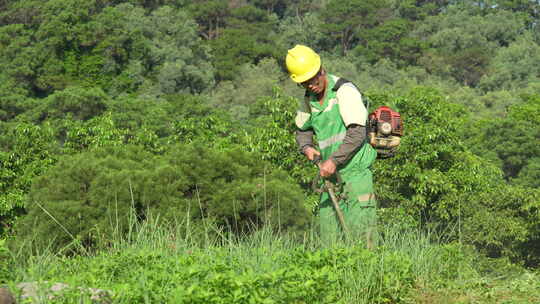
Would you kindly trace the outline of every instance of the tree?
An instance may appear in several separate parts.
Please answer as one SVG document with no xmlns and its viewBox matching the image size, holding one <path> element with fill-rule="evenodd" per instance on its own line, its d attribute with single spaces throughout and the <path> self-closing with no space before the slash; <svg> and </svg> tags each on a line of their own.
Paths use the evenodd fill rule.
<svg viewBox="0 0 540 304">
<path fill-rule="evenodd" d="M 220 33 L 225 26 L 225 22 L 230 13 L 228 1 L 224 0 L 212 0 L 208 1 L 197 1 L 190 4 L 187 8 L 200 27 L 199 31 L 201 36 L 208 40 L 214 39 L 219 37 Z"/>
<path fill-rule="evenodd" d="M 362 40 L 362 33 L 368 29 L 380 24 L 384 15 L 383 10 L 387 7 L 385 1 L 367 0 L 330 0 L 321 14 L 323 21 L 322 28 L 328 35 L 338 37 L 342 53 L 344 56 L 354 43 L 358 40 Z"/>
<path fill-rule="evenodd" d="M 473 128 L 482 131 L 474 137 L 469 133 L 468 144 L 476 154 L 490 159 L 500 165 L 506 179 L 511 181 L 514 180 L 523 185 L 530 173 L 525 172 L 521 175 L 521 170 L 528 167 L 527 171 L 536 166 L 535 162 L 540 154 L 540 149 L 537 144 L 538 138 L 540 135 L 540 100 L 539 96 L 524 96 L 524 100 L 520 103 L 509 107 L 507 117 L 495 119 L 491 118 L 478 122 Z M 526 186 L 534 187 L 535 182 Z"/>
<path fill-rule="evenodd" d="M 213 64 L 216 68 L 216 78 L 220 81 L 233 79 L 242 65 L 246 63 L 257 63 L 265 57 L 281 58 L 285 52 L 274 44 L 275 38 L 274 30 L 276 27 L 276 20 L 270 17 L 262 10 L 250 5 L 246 5 L 232 10 L 231 16 L 227 21 L 227 27 L 219 38 L 209 42 L 212 49 L 213 59 Z"/>
<path fill-rule="evenodd" d="M 35 99 L 27 97 L 27 92 L 24 88 L 19 87 L 14 79 L 3 73 L 0 73 L 0 121 L 8 121 L 14 118 L 37 105 L 38 101 Z"/>
<path fill-rule="evenodd" d="M 306 13 L 305 15 L 301 16 L 286 17 L 280 21 L 277 38 L 277 45 L 282 46 L 282 49 L 286 50 L 292 48 L 297 44 L 307 45 L 316 50 L 323 50 L 331 49 L 331 42 L 333 42 L 333 38 L 325 34 L 322 30 L 322 21 L 320 16 L 315 13 Z"/>
<path fill-rule="evenodd" d="M 526 164 L 522 167 L 518 174 L 515 178 L 511 179 L 512 184 L 520 185 L 520 186 L 533 188 L 540 189 L 540 157 L 535 157 L 528 159 Z"/>
<path fill-rule="evenodd" d="M 297 183 L 302 185 L 304 189 L 310 191 L 309 186 L 316 173 L 315 168 L 305 158 L 302 154 L 297 151 L 297 146 L 293 135 L 296 128 L 294 121 L 297 105 L 297 100 L 289 97 L 277 95 L 278 96 L 262 98 L 252 105 L 252 109 L 260 113 L 253 123 L 253 127 L 248 129 L 247 144 L 249 151 L 256 152 L 262 160 L 271 162 L 275 166 L 285 170 L 295 179 Z"/>
<path fill-rule="evenodd" d="M 42 126 L 38 126 L 26 123 L 3 123 L 2 121 L 0 131 L 0 235 L 4 235 L 6 232 L 10 231 L 14 221 L 18 217 L 25 213 L 24 198 L 34 178 L 40 175 L 50 167 L 54 163 L 57 156 L 58 150 L 55 139 L 54 129 L 48 124 Z"/>
<path fill-rule="evenodd" d="M 540 206 L 540 193 L 537 189 L 508 186 L 503 179 L 502 171 L 493 163 L 474 154 L 467 148 L 476 149 L 482 146 L 462 141 L 461 131 L 467 114 L 459 106 L 451 104 L 433 90 L 415 89 L 405 96 L 398 98 L 385 94 L 369 96 L 377 104 L 390 104 L 399 110 L 405 122 L 405 135 L 395 157 L 375 162 L 374 177 L 378 202 L 385 208 L 381 212 L 383 220 L 406 225 L 446 229 L 455 224 L 457 229 L 445 233 L 449 239 L 460 240 L 476 245 L 477 248 L 493 257 L 508 256 L 518 260 L 534 262 L 538 251 L 532 254 L 526 248 L 533 249 L 538 237 L 539 218 L 537 211 Z M 493 134 L 478 141 L 484 145 L 488 142 L 499 149 L 509 148 L 514 144 L 505 144 L 510 138 L 505 136 L 502 143 L 495 141 Z M 517 120 L 520 116 L 536 114 L 536 110 L 529 109 L 528 113 L 517 111 L 511 116 L 518 123 L 523 120 Z M 539 135 L 529 131 L 526 137 L 531 139 Z M 533 140 L 523 151 L 530 151 Z M 494 126 L 492 130 L 504 130 L 499 126 Z M 518 138 L 516 142 L 525 142 Z"/>
<path fill-rule="evenodd" d="M 391 7 L 397 12 L 398 16 L 406 19 L 410 21 L 419 21 L 425 19 L 426 17 L 436 15 L 443 11 L 448 4 L 452 2 L 447 0 L 435 0 L 437 1 L 429 0 L 395 0 L 391 2 Z"/>
<path fill-rule="evenodd" d="M 285 16 L 290 17 L 301 19 L 306 15 L 312 12 L 316 12 L 320 10 L 325 5 L 325 0 L 289 0 L 287 6 L 287 11 L 285 12 Z"/>
<path fill-rule="evenodd" d="M 43 1 L 35 0 L 29 0 L 9 1 L 5 0 L 4 3 L 5 10 L 0 10 L 0 26 L 4 25 L 15 24 L 24 24 L 28 25 L 35 26 L 40 22 L 41 9 L 43 6 Z"/>
<path fill-rule="evenodd" d="M 414 65 L 425 47 L 422 42 L 412 38 L 409 35 L 413 25 L 410 21 L 402 18 L 393 18 L 383 22 L 383 23 L 370 29 L 364 31 L 360 39 L 360 43 L 352 51 L 360 56 L 364 56 L 370 63 L 375 63 L 382 58 L 391 60 L 402 66 Z"/>
<path fill-rule="evenodd" d="M 274 13 L 281 17 L 283 16 L 289 4 L 288 1 L 282 0 L 251 0 L 252 3 L 257 7 L 259 7 L 266 10 L 267 14 L 269 15 Z"/>
<path fill-rule="evenodd" d="M 202 230 L 202 220 L 207 225 L 211 224 L 220 231 L 227 231 L 240 234 L 250 233 L 267 224 L 276 229 L 288 229 L 293 230 L 305 228 L 309 223 L 309 214 L 302 204 L 302 195 L 298 186 L 289 183 L 283 171 L 272 169 L 264 162 L 255 159 L 253 155 L 234 147 L 220 152 L 200 143 L 190 145 L 177 145 L 168 153 L 162 156 L 154 156 L 138 146 L 109 147 L 61 158 L 57 165 L 33 183 L 28 202 L 28 213 L 17 226 L 20 239 L 33 239 L 33 246 L 53 248 L 63 247 L 77 240 L 86 248 L 92 248 L 103 235 L 124 237 L 132 225 L 153 219 L 195 225 L 188 233 Z M 62 222 L 62 226 L 57 224 L 58 219 Z M 74 251 L 81 250 L 75 246 Z"/>
<path fill-rule="evenodd" d="M 257 111 L 254 106 L 259 99 L 271 97 L 275 96 L 276 90 L 282 89 L 285 95 L 299 95 L 301 91 L 288 79 L 283 80 L 283 73 L 281 68 L 275 60 L 271 58 L 264 58 L 257 65 L 251 64 L 246 64 L 242 66 L 237 74 L 232 81 L 221 81 L 213 91 L 211 97 L 211 103 L 216 107 L 221 108 L 229 112 L 232 118 L 245 124 L 250 125 L 262 111 Z"/>
<path fill-rule="evenodd" d="M 507 47 L 498 49 L 493 59 L 488 66 L 488 72 L 480 80 L 479 86 L 485 91 L 491 91 L 499 89 L 514 89 L 523 88 L 532 83 L 536 82 L 540 82 L 540 46 L 533 41 L 532 35 L 527 34 L 522 36 L 516 41 L 512 43 Z"/>
<path fill-rule="evenodd" d="M 58 121 L 64 119 L 87 120 L 99 115 L 105 111 L 106 107 L 106 103 L 109 98 L 100 88 L 91 88 L 71 87 L 64 90 L 57 91 L 41 101 L 38 105 L 19 116 L 19 120 L 31 122 L 38 124 L 47 120 Z"/>
<path fill-rule="evenodd" d="M 498 9 L 505 9 L 510 10 L 514 12 L 521 12 L 527 14 L 527 23 L 530 28 L 537 24 L 540 17 L 540 2 L 533 0 L 497 0 L 495 7 Z"/>
<path fill-rule="evenodd" d="M 155 86 L 159 87 L 160 93 L 171 94 L 180 92 L 187 93 L 193 93 L 200 92 L 214 85 L 214 70 L 210 63 L 210 58 L 209 49 L 202 46 L 200 40 L 196 38 L 195 24 L 184 12 L 175 10 L 169 7 L 161 7 L 150 16 L 150 29 L 154 29 L 151 46 L 151 63 L 157 66 L 157 74 Z"/>
<path fill-rule="evenodd" d="M 497 11 L 483 16 L 476 14 L 470 10 L 463 9 L 457 6 L 450 6 L 446 12 L 439 15 L 427 18 L 413 33 L 414 37 L 427 42 L 429 48 L 419 61 L 428 71 L 441 76 L 452 77 L 465 85 L 476 86 L 481 77 L 487 72 L 487 67 L 495 49 L 500 46 L 507 46 L 518 37 L 524 26 L 523 21 L 518 14 L 505 11 Z"/>
<path fill-rule="evenodd" d="M 513 186 L 502 184 L 492 184 L 490 189 L 480 191 L 472 198 L 470 204 L 476 207 L 463 209 L 462 221 L 462 240 L 475 246 L 483 253 L 490 257 L 497 258 L 502 256 L 509 257 L 515 262 L 531 267 L 537 267 L 540 262 L 539 256 L 540 250 L 538 243 L 540 239 L 540 217 L 538 212 L 540 208 L 540 191 L 536 188 Z"/>
<path fill-rule="evenodd" d="M 166 6 L 159 7 L 148 15 L 144 9 L 125 3 L 114 6 L 95 1 L 70 0 L 66 1 L 51 0 L 40 4 L 42 8 L 39 15 L 40 23 L 25 25 L 11 25 L 0 30 L 0 43 L 6 47 L 0 49 L 1 58 L 0 67 L 17 86 L 29 91 L 30 96 L 44 97 L 56 90 L 61 90 L 69 86 L 99 87 L 114 95 L 124 92 L 133 92 L 141 90 L 148 95 L 170 94 L 181 92 L 201 92 L 214 84 L 214 70 L 210 63 L 209 51 L 197 36 L 196 24 L 184 11 Z"/>
</svg>

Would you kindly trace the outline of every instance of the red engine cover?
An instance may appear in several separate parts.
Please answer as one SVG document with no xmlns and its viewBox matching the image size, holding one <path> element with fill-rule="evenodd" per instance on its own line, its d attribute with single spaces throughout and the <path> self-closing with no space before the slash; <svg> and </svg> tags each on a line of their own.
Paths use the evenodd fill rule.
<svg viewBox="0 0 540 304">
<path fill-rule="evenodd" d="M 397 112 L 386 106 L 381 106 L 369 115 L 369 120 L 374 120 L 378 122 L 389 122 L 392 127 L 392 134 L 403 136 L 403 126 L 400 114 Z"/>
</svg>

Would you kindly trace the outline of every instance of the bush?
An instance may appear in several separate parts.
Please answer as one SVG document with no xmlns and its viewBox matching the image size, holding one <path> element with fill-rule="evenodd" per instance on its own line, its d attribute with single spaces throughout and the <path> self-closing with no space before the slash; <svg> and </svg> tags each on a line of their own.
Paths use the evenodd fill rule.
<svg viewBox="0 0 540 304">
<path fill-rule="evenodd" d="M 12 224 L 16 217 L 24 213 L 24 195 L 29 189 L 34 178 L 42 173 L 55 162 L 56 156 L 58 149 L 54 137 L 54 131 L 49 124 L 39 126 L 23 123 L 0 123 L 0 237 L 10 230 Z"/>
<path fill-rule="evenodd" d="M 302 185 L 305 190 L 312 191 L 309 187 L 311 182 L 316 175 L 315 166 L 309 162 L 305 156 L 298 152 L 298 148 L 294 136 L 296 128 L 294 121 L 298 101 L 294 98 L 281 96 L 278 94 L 277 96 L 261 98 L 251 107 L 251 111 L 258 112 L 257 118 L 253 121 L 253 125 L 250 129 L 246 140 L 249 150 L 258 153 L 262 159 L 270 162 L 274 165 L 287 171 L 295 179 L 297 183 Z"/>
<path fill-rule="evenodd" d="M 539 244 L 540 236 L 540 190 L 516 186 L 499 185 L 480 192 L 470 200 L 471 208 L 464 209 L 463 232 L 463 239 L 469 243 L 475 245 L 491 257 L 497 257 L 506 256 L 515 261 L 525 262 L 528 266 L 537 266 L 540 262 L 540 248 Z"/>
<path fill-rule="evenodd" d="M 12 279 L 13 279 L 13 272 L 8 269 L 13 269 L 13 265 L 11 265 L 13 262 L 12 257 L 6 245 L 6 240 L 1 238 L 0 239 L 0 284 L 4 284 L 8 281 Z"/>
<path fill-rule="evenodd" d="M 267 163 L 255 159 L 253 155 L 234 148 L 223 151 L 216 151 L 201 144 L 177 145 L 169 153 L 162 156 L 154 156 L 137 146 L 111 147 L 60 158 L 56 166 L 35 180 L 31 189 L 27 206 L 28 214 L 18 224 L 18 233 L 22 239 L 31 240 L 39 248 L 51 243 L 53 248 L 67 245 L 76 239 L 85 247 L 94 247 L 97 239 L 108 239 L 103 236 L 125 236 L 133 224 L 152 218 L 167 221 L 211 222 L 221 229 L 238 233 L 244 233 L 268 223 L 277 228 L 294 230 L 305 227 L 309 222 L 309 213 L 302 207 L 303 197 L 299 187 L 290 182 L 282 171 L 270 169 Z"/>
<path fill-rule="evenodd" d="M 448 240 L 461 239 L 476 246 L 493 257 L 508 256 L 532 262 L 531 257 L 523 247 L 536 250 L 531 246 L 537 238 L 537 220 L 534 213 L 538 206 L 537 192 L 532 189 L 513 187 L 506 184 L 503 178 L 503 172 L 492 163 L 472 153 L 459 135 L 459 130 L 464 127 L 465 113 L 461 108 L 446 101 L 435 90 L 415 89 L 406 96 L 398 98 L 385 94 L 369 96 L 378 104 L 394 104 L 405 120 L 405 133 L 397 155 L 393 158 L 376 162 L 374 168 L 374 178 L 379 202 L 384 207 L 390 207 L 382 212 L 383 222 L 398 222 L 413 226 L 445 228 Z M 517 155 L 519 149 L 506 146 L 513 141 L 507 137 L 500 138 L 506 138 L 504 147 L 491 147 L 495 151 L 505 148 Z M 476 146 L 480 147 L 499 138 L 487 138 Z"/>
<path fill-rule="evenodd" d="M 300 263 L 306 269 L 311 269 L 319 271 L 329 271 L 338 275 L 339 280 L 336 289 L 353 291 L 351 296 L 368 298 L 370 303 L 399 303 L 405 298 L 414 282 L 413 261 L 409 256 L 399 252 L 382 249 L 375 252 L 351 246 L 352 247 L 332 248 L 314 251 L 296 250 L 283 257 L 290 264 Z M 362 277 L 357 276 L 361 273 Z"/>
</svg>

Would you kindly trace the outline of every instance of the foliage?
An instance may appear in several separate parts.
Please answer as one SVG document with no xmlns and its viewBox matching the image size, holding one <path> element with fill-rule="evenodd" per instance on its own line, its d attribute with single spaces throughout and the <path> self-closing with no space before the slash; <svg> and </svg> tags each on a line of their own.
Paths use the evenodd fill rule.
<svg viewBox="0 0 540 304">
<path fill-rule="evenodd" d="M 331 0 L 326 6 L 321 15 L 324 22 L 321 25 L 322 30 L 326 32 L 328 36 L 333 36 L 337 38 L 342 54 L 345 54 L 358 39 L 362 39 L 363 30 L 372 28 L 381 22 L 380 16 L 385 15 L 380 12 L 385 6 L 385 1 L 377 1 L 373 0 L 365 1 L 353 0 L 337 1 Z"/>
<path fill-rule="evenodd" d="M 213 69 L 208 62 L 209 58 L 208 50 L 200 44 L 196 31 L 196 25 L 183 11 L 165 6 L 160 7 L 147 16 L 144 9 L 128 4 L 104 7 L 97 1 L 71 0 L 67 2 L 50 0 L 44 3 L 39 15 L 40 23 L 34 31 L 32 24 L 15 24 L 4 27 L 0 30 L 0 39 L 5 47 L 0 50 L 2 57 L 0 64 L 4 73 L 19 81 L 19 86 L 36 95 L 48 94 L 71 85 L 96 86 L 116 94 L 126 91 L 131 92 L 140 88 L 148 94 L 169 94 L 179 92 L 200 92 L 213 84 Z"/>
<path fill-rule="evenodd" d="M 32 122 L 38 124 L 44 121 L 58 122 L 64 120 L 74 120 L 85 121 L 101 114 L 106 110 L 106 101 L 110 98 L 99 88 L 69 87 L 63 90 L 59 90 L 50 95 L 46 98 L 41 100 L 39 104 L 21 114 L 17 119 L 19 121 Z"/>
<path fill-rule="evenodd" d="M 3 223 L 2 231 L 10 228 L 15 217 L 24 213 L 23 201 L 33 179 L 52 165 L 61 154 L 73 154 L 102 147 L 113 146 L 119 147 L 127 143 L 144 146 L 146 151 L 161 153 L 171 148 L 173 143 L 184 142 L 203 141 L 217 149 L 225 149 L 233 143 L 241 142 L 240 135 L 233 132 L 235 127 L 225 114 L 217 111 L 205 104 L 205 99 L 188 95 L 169 95 L 167 99 L 147 100 L 126 98 L 110 99 L 99 89 L 68 88 L 52 94 L 36 106 L 17 116 L 12 122 L 4 124 L 0 138 L 0 159 L 2 163 L 0 185 L 2 192 L 0 214 Z"/>
<path fill-rule="evenodd" d="M 295 150 L 293 119 L 297 98 L 302 93 L 287 77 L 283 62 L 287 50 L 298 43 L 309 45 L 319 52 L 328 71 L 354 81 L 375 103 L 397 106 L 406 119 L 406 132 L 399 156 L 375 164 L 377 192 L 383 207 L 381 218 L 414 226 L 448 228 L 448 239 L 471 243 L 492 256 L 504 255 L 533 265 L 537 263 L 538 221 L 536 215 L 540 152 L 534 144 L 538 141 L 539 41 L 539 4 L 535 1 L 520 0 L 464 1 L 400 1 L 252 0 L 248 1 L 130 0 L 21 0 L 0 2 L 0 236 L 10 231 L 16 219 L 25 217 L 25 206 L 31 186 L 59 160 L 87 156 L 101 166 L 96 155 L 109 148 L 117 152 L 125 145 L 135 145 L 151 164 L 176 167 L 168 163 L 178 144 L 192 143 L 226 155 L 235 147 L 256 153 L 247 159 L 269 161 L 272 166 L 284 169 L 288 175 L 279 177 L 306 189 L 315 169 Z M 136 162 L 137 175 L 157 174 L 157 169 L 144 162 Z M 110 185 L 127 186 L 107 176 Z M 111 155 L 125 171 L 129 165 Z M 217 221 L 220 227 L 226 224 L 208 215 L 206 222 Z M 289 186 L 283 192 L 292 199 Z M 433 88 L 417 90 L 417 85 Z M 299 204 L 307 199 L 297 196 Z M 58 185 L 64 182 L 58 174 Z"/>
<path fill-rule="evenodd" d="M 403 224 L 442 227 L 457 224 L 457 230 L 447 232 L 449 238 L 463 240 L 476 245 L 493 256 L 507 255 L 518 259 L 526 257 L 534 249 L 525 244 L 533 244 L 537 237 L 536 226 L 538 222 L 534 211 L 538 206 L 538 192 L 532 189 L 511 188 L 504 183 L 501 172 L 493 165 L 468 151 L 458 136 L 457 126 L 461 126 L 463 117 L 459 108 L 446 102 L 432 90 L 414 90 L 406 97 L 392 100 L 390 96 L 370 96 L 377 103 L 394 104 L 405 119 L 406 133 L 397 155 L 391 159 L 377 162 L 375 168 L 376 191 L 380 202 L 383 206 L 393 208 L 383 214 L 386 221 L 400 220 Z M 524 251 L 516 249 L 519 247 L 528 248 Z"/>
<path fill-rule="evenodd" d="M 539 155 L 540 151 L 536 141 L 540 135 L 540 122 L 537 118 L 540 114 L 540 96 L 536 95 L 523 96 L 521 102 L 508 108 L 507 117 L 495 119 L 491 118 L 478 122 L 473 127 L 483 131 L 482 133 L 472 136 L 468 133 L 468 143 L 472 150 L 477 154 L 501 164 L 505 177 L 512 180 L 518 177 L 522 169 L 530 165 L 535 166 L 535 157 Z M 528 180 L 532 187 L 537 182 L 533 179 Z M 520 183 L 525 182 L 524 178 Z"/>
<path fill-rule="evenodd" d="M 57 148 L 54 143 L 54 134 L 50 125 L 37 126 L 30 124 L 14 124 L 2 123 L 0 130 L 0 221 L 0 235 L 10 230 L 14 220 L 24 212 L 24 197 L 35 177 L 41 175 L 47 168 L 53 164 L 57 156 Z"/>
<path fill-rule="evenodd" d="M 470 204 L 476 208 L 463 209 L 463 241 L 475 245 L 490 256 L 495 257 L 506 256 L 518 261 L 523 261 L 529 266 L 538 266 L 540 253 L 538 228 L 540 223 L 538 213 L 540 209 L 540 191 L 532 188 L 500 185 L 481 192 L 471 199 Z"/>
<path fill-rule="evenodd" d="M 412 24 L 409 20 L 401 18 L 392 18 L 373 28 L 362 33 L 361 38 L 362 43 L 354 48 L 354 52 L 361 56 L 365 56 L 368 62 L 374 63 L 383 58 L 392 60 L 401 66 L 405 66 L 415 64 L 420 55 L 426 47 L 423 42 L 413 38 L 409 35 L 412 28 Z"/>
<path fill-rule="evenodd" d="M 0 74 L 0 121 L 8 121 L 12 119 L 30 109 L 34 106 L 39 103 L 39 101 L 31 98 L 28 98 L 24 95 L 26 94 L 25 90 L 16 87 L 15 82 L 4 74 Z"/>
<path fill-rule="evenodd" d="M 395 302 L 400 302 L 404 300 L 407 294 L 407 289 L 413 285 L 414 277 L 412 263 L 411 259 L 397 252 L 389 252 L 382 250 L 378 252 L 371 252 L 367 250 L 358 250 L 352 246 L 348 248 L 338 248 L 330 250 L 322 250 L 314 252 L 306 252 L 302 250 L 293 251 L 286 257 L 286 261 L 293 263 L 296 261 L 304 261 L 304 268 L 324 269 L 328 265 L 332 265 L 332 272 L 341 274 L 343 277 L 348 273 L 358 273 L 367 272 L 373 281 L 367 280 L 363 282 L 363 286 L 357 286 L 362 290 L 356 291 L 369 293 L 370 288 L 380 288 L 380 291 L 370 300 L 374 303 Z M 341 280 L 338 284 L 347 286 L 347 282 Z M 371 268 L 380 260 L 379 267 Z"/>
<path fill-rule="evenodd" d="M 266 111 L 262 109 L 256 109 L 261 105 L 257 101 L 262 98 L 269 98 L 274 96 L 278 87 L 282 95 L 297 95 L 300 91 L 291 81 L 282 82 L 282 72 L 276 61 L 272 59 L 263 59 L 256 65 L 246 64 L 240 68 L 239 72 L 232 81 L 223 81 L 215 88 L 211 97 L 211 103 L 216 107 L 221 108 L 230 113 L 230 117 L 245 124 L 252 124 L 256 116 Z"/>
<path fill-rule="evenodd" d="M 531 35 L 524 35 L 519 39 L 508 46 L 509 47 L 499 49 L 489 66 L 489 70 L 487 74 L 483 76 L 480 82 L 480 86 L 483 90 L 488 91 L 499 89 L 510 89 L 524 87 L 529 83 L 540 82 L 540 46 L 534 42 Z"/>
<path fill-rule="evenodd" d="M 14 278 L 13 273 L 8 270 L 14 268 L 10 267 L 12 262 L 12 257 L 10 252 L 8 248 L 7 249 L 6 239 L 0 239 L 0 282 L 1 284 L 5 284 L 8 280 L 12 280 Z"/>
<path fill-rule="evenodd" d="M 156 70 L 155 84 L 160 93 L 171 94 L 181 92 L 201 92 L 214 84 L 214 71 L 209 62 L 210 58 L 208 49 L 202 46 L 196 36 L 195 25 L 185 13 L 165 6 L 158 9 L 150 16 L 149 24 L 140 24 L 141 29 L 147 30 L 154 29 L 150 36 L 151 41 L 149 59 L 151 64 L 157 66 Z"/>
<path fill-rule="evenodd" d="M 324 33 L 321 29 L 323 22 L 318 14 L 313 13 L 309 13 L 303 16 L 293 16 L 283 19 L 279 24 L 279 34 L 276 38 L 278 45 L 282 45 L 284 50 L 292 48 L 297 44 L 308 45 L 317 51 L 324 50 L 329 47 L 331 38 Z M 282 60 L 284 58 L 277 58 Z"/>
<path fill-rule="evenodd" d="M 277 229 L 300 229 L 308 223 L 309 215 L 302 205 L 302 197 L 299 187 L 289 184 L 282 171 L 269 169 L 267 164 L 238 149 L 232 148 L 222 152 L 199 143 L 191 145 L 179 145 L 172 148 L 170 152 L 160 157 L 151 154 L 136 146 L 108 147 L 61 158 L 55 166 L 36 179 L 29 194 L 27 209 L 28 213 L 20 222 L 19 238 L 30 240 L 38 248 L 49 245 L 55 248 L 65 246 L 78 239 L 84 247 L 92 247 L 101 235 L 125 234 L 136 221 L 143 221 L 152 214 L 166 221 L 210 221 L 225 231 L 246 232 L 268 223 Z"/>
<path fill-rule="evenodd" d="M 396 10 L 398 16 L 404 18 L 415 21 L 422 20 L 429 16 L 436 15 L 440 13 L 445 10 L 447 5 L 452 2 L 447 0 L 429 1 L 405 0 L 395 0 L 391 2 L 391 6 Z"/>
<path fill-rule="evenodd" d="M 432 73 L 453 77 L 461 83 L 465 85 L 475 86 L 486 72 L 487 66 L 494 50 L 499 46 L 507 46 L 516 39 L 523 27 L 523 22 L 517 15 L 504 11 L 497 11 L 484 16 L 476 15 L 472 10 L 463 10 L 458 7 L 451 7 L 446 13 L 427 18 L 425 22 L 414 31 L 414 37 L 426 40 L 430 48 L 425 52 L 420 60 L 421 64 Z"/>
<path fill-rule="evenodd" d="M 218 245 L 209 241 L 200 246 L 193 243 L 192 234 L 183 232 L 183 224 L 170 226 L 153 224 L 136 226 L 131 238 L 115 240 L 93 254 L 68 257 L 48 251 L 28 259 L 23 255 L 18 256 L 7 282 L 9 287 L 22 279 L 40 282 L 45 289 L 48 282 L 65 282 L 70 286 L 95 287 L 109 291 L 114 303 L 154 302 L 167 303 L 221 303 L 240 302 L 296 303 L 307 299 L 312 303 L 411 303 L 427 295 L 434 298 L 478 298 L 480 303 L 490 303 L 492 298 L 511 298 L 524 303 L 536 302 L 539 298 L 538 275 L 502 260 L 487 259 L 477 255 L 470 248 L 456 244 L 439 244 L 432 242 L 428 236 L 416 231 L 387 230 L 376 251 L 369 251 L 354 242 L 333 247 L 321 247 L 317 239 L 305 239 L 303 243 L 293 241 L 285 235 L 271 234 L 268 229 L 241 239 L 222 235 Z M 55 299 L 57 303 L 89 302 L 89 296 L 75 287 Z M 483 302 L 484 296 L 489 299 Z"/>
<path fill-rule="evenodd" d="M 28 261 L 16 269 L 16 276 L 39 277 L 47 281 L 62 281 L 74 286 L 93 286 L 111 291 L 115 302 L 122 303 L 140 302 L 145 300 L 170 303 L 197 302 L 212 303 L 262 301 L 273 303 L 289 303 L 307 299 L 312 303 L 406 303 L 418 292 L 416 282 L 425 282 L 424 288 L 434 289 L 448 287 L 464 279 L 466 287 L 474 288 L 479 277 L 474 268 L 475 254 L 458 244 L 444 245 L 432 244 L 427 237 L 411 232 L 387 231 L 387 236 L 376 251 L 369 251 L 354 243 L 331 247 L 321 247 L 316 239 L 309 239 L 300 244 L 283 235 L 270 234 L 268 230 L 240 239 L 223 235 L 219 246 L 213 246 L 211 242 L 199 247 L 190 242 L 190 233 L 184 236 L 180 227 L 149 224 L 137 227 L 133 232 L 133 238 L 119 240 L 108 245 L 95 254 L 64 257 L 44 252 L 42 258 Z M 77 292 L 67 294 L 63 300 L 72 302 L 84 295 Z"/>
<path fill-rule="evenodd" d="M 220 36 L 209 43 L 212 49 L 212 53 L 214 57 L 212 63 L 216 68 L 217 80 L 230 80 L 234 78 L 242 65 L 248 63 L 257 63 L 265 57 L 270 57 L 279 58 L 286 50 L 278 48 L 274 45 L 275 35 L 273 31 L 276 26 L 276 20 L 272 17 L 270 17 L 262 10 L 250 5 L 240 7 L 236 8 L 231 11 L 231 16 L 227 21 L 228 27 L 222 31 Z"/>
<path fill-rule="evenodd" d="M 314 177 L 316 173 L 312 164 L 308 162 L 304 155 L 299 152 L 293 134 L 296 128 L 294 121 L 298 100 L 277 95 L 276 97 L 261 98 L 253 107 L 254 111 L 261 113 L 256 121 L 247 138 L 248 148 L 252 151 L 259 153 L 262 159 L 270 162 L 274 165 L 287 171 L 295 180 L 306 188 L 308 184 Z"/>
<path fill-rule="evenodd" d="M 168 95 L 163 98 L 153 99 L 125 97 L 118 98 L 107 105 L 114 123 L 123 133 L 126 142 L 143 145 L 148 149 L 157 153 L 163 153 L 171 144 L 180 143 L 189 143 L 195 141 L 203 141 L 217 148 L 225 148 L 232 144 L 241 142 L 240 135 L 236 132 L 237 124 L 232 121 L 227 114 L 209 105 L 207 99 L 200 96 L 195 96 L 187 94 Z"/>
<path fill-rule="evenodd" d="M 456 106 L 444 101 L 435 91 L 423 89 L 417 89 L 410 92 L 407 97 L 397 98 L 387 95 L 370 95 L 370 99 L 375 102 L 374 107 L 380 104 L 394 105 L 398 109 L 405 121 L 405 135 L 396 156 L 388 160 L 377 162 L 375 168 L 375 178 L 378 182 L 379 199 L 383 206 L 399 206 L 419 222 L 448 219 L 457 214 L 458 208 L 455 195 L 466 189 L 472 189 L 489 181 L 473 177 L 478 173 L 470 169 L 473 164 L 476 170 L 485 170 L 479 162 L 466 151 L 456 134 L 457 127 L 460 123 L 460 109 Z M 467 166 L 470 170 L 462 171 L 463 166 Z M 470 181 L 479 185 L 467 185 Z M 461 175 L 458 179 L 455 175 Z"/>
<path fill-rule="evenodd" d="M 225 26 L 226 19 L 230 14 L 230 10 L 226 1 L 220 0 L 208 0 L 206 1 L 197 1 L 189 4 L 188 9 L 191 14 L 199 25 L 199 34 L 206 39 L 214 39 L 220 36 L 220 32 Z"/>
</svg>

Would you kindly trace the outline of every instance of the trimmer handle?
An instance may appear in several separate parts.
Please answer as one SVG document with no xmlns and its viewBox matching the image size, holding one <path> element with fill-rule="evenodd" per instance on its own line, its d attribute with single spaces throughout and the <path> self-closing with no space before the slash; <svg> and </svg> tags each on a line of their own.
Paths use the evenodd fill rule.
<svg viewBox="0 0 540 304">
<path fill-rule="evenodd" d="M 313 160 L 311 161 L 314 165 L 318 165 L 322 160 L 321 156 L 319 155 L 315 155 Z"/>
<path fill-rule="evenodd" d="M 325 178 L 324 183 L 320 189 L 318 186 L 320 178 L 320 170 L 312 183 L 312 188 L 314 192 L 320 193 L 327 192 L 330 197 L 341 227 L 347 236 L 349 235 L 349 231 L 345 222 L 344 216 L 339 206 L 339 202 L 343 197 L 344 195 L 336 196 L 336 189 L 341 187 L 343 185 L 341 177 L 339 173 L 336 168 L 335 174 L 337 179 L 338 185 L 334 185 L 330 180 L 326 179 Z M 311 162 L 318 166 L 322 160 L 320 155 L 316 155 Z"/>
<path fill-rule="evenodd" d="M 320 155 L 315 155 L 313 160 L 311 162 L 318 167 L 318 166 L 322 161 L 322 159 Z M 342 184 L 343 182 L 338 170 L 336 168 L 336 172 L 333 174 L 336 175 L 337 182 L 338 184 Z M 314 185 L 317 184 L 321 176 L 319 171 L 315 179 L 312 184 L 312 188 L 315 189 Z"/>
</svg>

